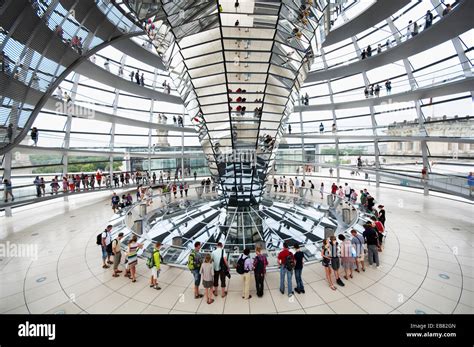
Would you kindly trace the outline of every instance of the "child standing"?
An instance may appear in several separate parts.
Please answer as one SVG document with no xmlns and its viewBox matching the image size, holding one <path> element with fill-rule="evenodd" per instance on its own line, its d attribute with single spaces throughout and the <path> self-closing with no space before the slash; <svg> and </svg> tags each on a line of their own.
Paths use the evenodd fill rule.
<svg viewBox="0 0 474 347">
<path fill-rule="evenodd" d="M 205 256 L 204 262 L 201 266 L 200 273 L 202 276 L 203 281 L 203 285 L 205 289 L 205 292 L 206 300 L 208 304 L 212 304 L 214 302 L 213 295 L 212 286 L 213 288 L 214 274 L 214 269 L 211 260 L 212 259 L 210 253 Z"/>
</svg>

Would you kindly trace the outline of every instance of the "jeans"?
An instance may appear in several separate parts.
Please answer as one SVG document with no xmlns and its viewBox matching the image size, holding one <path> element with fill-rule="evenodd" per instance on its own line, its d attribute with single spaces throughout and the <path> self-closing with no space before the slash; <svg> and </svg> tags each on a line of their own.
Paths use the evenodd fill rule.
<svg viewBox="0 0 474 347">
<path fill-rule="evenodd" d="M 194 285 L 197 287 L 199 287 L 201 280 L 201 278 L 200 269 L 195 269 L 190 271 L 192 272 L 194 279 Z"/>
<path fill-rule="evenodd" d="M 285 290 L 285 276 L 287 277 L 288 293 L 289 297 L 292 293 L 293 295 L 292 286 L 292 279 L 293 271 L 291 271 L 287 270 L 285 266 L 283 264 L 280 268 L 280 290 L 283 294 Z"/>
<path fill-rule="evenodd" d="M 295 269 L 296 288 L 297 289 L 300 291 L 303 291 L 304 289 L 304 287 L 301 275 L 302 275 L 302 270 L 304 269 Z"/>
<path fill-rule="evenodd" d="M 105 248 L 102 244 L 101 248 L 102 254 L 102 258 L 105 262 L 106 257 L 107 259 L 108 253 L 106 247 Z"/>
<path fill-rule="evenodd" d="M 262 273 L 255 273 L 255 277 L 256 285 L 257 296 L 259 297 L 263 296 L 264 288 L 264 274 Z"/>
<path fill-rule="evenodd" d="M 370 265 L 372 265 L 374 261 L 378 267 L 379 265 L 378 249 L 377 245 L 368 245 L 368 260 Z"/>
</svg>

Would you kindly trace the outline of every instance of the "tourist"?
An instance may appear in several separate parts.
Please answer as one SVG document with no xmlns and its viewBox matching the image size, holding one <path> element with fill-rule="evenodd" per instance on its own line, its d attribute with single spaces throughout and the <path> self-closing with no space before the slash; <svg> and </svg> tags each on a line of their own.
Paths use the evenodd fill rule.
<svg viewBox="0 0 474 347">
<path fill-rule="evenodd" d="M 379 264 L 378 250 L 379 246 L 379 239 L 377 231 L 373 228 L 371 223 L 367 223 L 364 225 L 364 229 L 363 236 L 366 242 L 368 251 L 368 257 L 369 265 L 371 265 L 375 262 L 378 268 Z"/>
<path fill-rule="evenodd" d="M 153 288 L 157 290 L 160 290 L 161 288 L 158 284 L 158 279 L 160 272 L 161 261 L 161 257 L 160 253 L 161 243 L 157 242 L 154 247 L 152 254 L 153 263 L 151 269 L 150 288 Z"/>
<path fill-rule="evenodd" d="M 203 295 L 199 293 L 199 286 L 201 281 L 201 277 L 200 270 L 202 262 L 202 257 L 200 252 L 201 244 L 199 241 L 195 241 L 194 248 L 191 252 L 188 258 L 188 268 L 191 272 L 194 278 L 194 293 L 195 299 L 203 298 Z"/>
<path fill-rule="evenodd" d="M 114 256 L 113 265 L 113 277 L 118 277 L 120 272 L 121 273 L 123 272 L 122 271 L 118 269 L 118 267 L 121 261 L 122 256 L 121 247 L 121 241 L 125 233 L 121 232 L 120 232 L 117 237 L 112 242 L 112 252 Z"/>
<path fill-rule="evenodd" d="M 372 216 L 371 219 L 373 228 L 375 228 L 376 229 L 378 233 L 379 243 L 379 247 L 381 247 L 382 246 L 383 238 L 385 234 L 385 232 L 383 224 L 374 216 Z"/>
<path fill-rule="evenodd" d="M 377 49 L 377 54 L 378 54 L 382 53 L 382 46 L 379 42 Z"/>
<path fill-rule="evenodd" d="M 324 132 L 324 126 L 322 122 L 321 122 L 319 126 L 320 134 L 323 134 Z"/>
<path fill-rule="evenodd" d="M 392 89 L 391 85 L 391 81 L 389 80 L 388 79 L 385 83 L 385 86 L 387 95 L 390 95 L 391 93 L 391 89 Z"/>
<path fill-rule="evenodd" d="M 203 281 L 203 286 L 205 290 L 206 303 L 211 304 L 214 302 L 213 295 L 213 289 L 212 291 L 213 283 L 214 272 L 213 270 L 212 259 L 210 254 L 206 254 L 204 261 L 201 266 L 199 272 L 202 277 Z"/>
<path fill-rule="evenodd" d="M 339 233 L 338 238 L 341 242 L 341 262 L 344 269 L 344 273 L 345 273 L 344 277 L 347 281 L 349 278 L 353 278 L 352 271 L 353 268 L 355 263 L 355 258 L 356 254 L 352 247 L 351 240 L 345 238 L 344 234 L 340 234 Z"/>
<path fill-rule="evenodd" d="M 105 62 L 104 63 L 104 67 L 109 73 L 110 71 L 110 62 L 109 58 L 106 58 Z"/>
<path fill-rule="evenodd" d="M 380 221 L 384 228 L 385 230 L 385 223 L 386 219 L 384 207 L 383 205 L 378 205 L 379 210 L 378 213 L 378 220 Z"/>
<path fill-rule="evenodd" d="M 294 258 L 293 254 L 289 250 L 288 245 L 285 241 L 283 244 L 283 249 L 278 255 L 277 259 L 280 270 L 280 291 L 283 295 L 285 292 L 285 277 L 287 278 L 288 294 L 289 298 L 293 295 L 292 286 L 292 278 L 294 266 Z"/>
<path fill-rule="evenodd" d="M 294 183 L 292 179 L 290 177 L 289 182 L 289 192 L 292 193 L 293 193 L 294 189 L 293 190 L 294 184 Z"/>
<path fill-rule="evenodd" d="M 452 5 L 450 4 L 446 4 L 446 6 L 442 13 L 442 15 L 443 17 L 450 13 L 450 12 L 452 9 Z"/>
<path fill-rule="evenodd" d="M 241 265 L 243 269 L 237 272 L 239 273 L 242 271 L 241 275 L 243 280 L 243 284 L 242 299 L 249 299 L 252 297 L 249 293 L 250 289 L 250 273 L 253 269 L 253 265 L 251 259 L 249 255 L 250 254 L 250 250 L 249 248 L 245 248 L 243 252 L 240 256 L 237 262 L 237 265 L 238 269 Z"/>
<path fill-rule="evenodd" d="M 226 286 L 226 275 L 228 271 L 229 267 L 227 262 L 227 258 L 225 250 L 224 251 L 222 242 L 218 242 L 217 247 L 212 253 L 212 259 L 214 271 L 214 296 L 217 296 L 217 290 L 219 283 L 219 278 L 221 283 L 221 295 L 223 299 L 227 295 Z"/>
<path fill-rule="evenodd" d="M 413 24 L 413 28 L 412 35 L 413 37 L 417 35 L 419 31 L 419 27 L 416 21 Z"/>
<path fill-rule="evenodd" d="M 118 210 L 119 207 L 118 206 L 120 201 L 120 197 L 114 192 L 112 197 L 111 200 L 112 208 L 114 212 L 115 214 L 117 209 Z"/>
<path fill-rule="evenodd" d="M 344 192 L 345 198 L 348 202 L 350 200 L 351 190 L 350 185 L 349 187 L 348 183 L 345 183 Z"/>
<path fill-rule="evenodd" d="M 365 242 L 365 241 L 363 236 L 358 234 L 358 232 L 354 229 L 352 229 L 351 232 L 352 238 L 351 243 L 353 246 L 356 252 L 356 256 L 355 260 L 356 266 L 355 272 L 360 272 L 359 267 L 360 264 L 362 269 L 365 273 L 364 259 L 366 251 L 364 246 Z"/>
<path fill-rule="evenodd" d="M 138 243 L 137 240 L 137 236 L 133 235 L 129 242 L 128 247 L 127 257 L 129 269 L 130 269 L 130 277 L 132 281 L 132 282 L 136 282 L 136 266 L 138 261 L 138 257 L 137 255 L 138 249 L 139 249 L 143 248 L 143 244 Z"/>
<path fill-rule="evenodd" d="M 257 297 L 262 297 L 264 294 L 264 280 L 266 272 L 266 268 L 268 265 L 268 261 L 265 255 L 262 254 L 262 250 L 260 246 L 256 246 L 256 256 L 254 259 L 253 265 L 256 284 Z"/>
<path fill-rule="evenodd" d="M 366 50 L 367 54 L 367 57 L 371 57 L 372 53 L 372 49 L 370 45 L 369 44 Z"/>
<path fill-rule="evenodd" d="M 277 178 L 273 178 L 273 184 L 275 192 L 277 192 L 278 187 L 278 183 Z"/>
<path fill-rule="evenodd" d="M 334 172 L 333 168 L 330 168 L 329 171 L 330 177 L 333 177 L 333 170 Z"/>
<path fill-rule="evenodd" d="M 10 180 L 6 178 L 3 180 L 4 192 L 4 202 L 6 203 L 8 202 L 8 198 L 9 196 L 11 197 L 11 201 L 14 201 L 14 197 L 12 193 L 12 187 L 11 180 Z"/>
<path fill-rule="evenodd" d="M 31 135 L 30 135 L 33 142 L 33 146 L 37 146 L 39 134 L 38 129 L 35 127 L 34 126 L 31 130 Z"/>
<path fill-rule="evenodd" d="M 294 269 L 295 273 L 296 286 L 295 291 L 299 294 L 305 294 L 304 285 L 302 279 L 302 273 L 304 261 L 304 254 L 300 249 L 299 245 L 297 244 L 296 243 L 294 247 L 295 251 L 294 257 L 295 261 L 295 265 Z"/>
<path fill-rule="evenodd" d="M 138 85 L 141 85 L 140 74 L 138 68 L 137 71 L 135 73 L 135 80 Z"/>
<path fill-rule="evenodd" d="M 319 190 L 321 199 L 323 199 L 324 195 L 323 197 L 324 191 L 324 184 L 325 183 L 321 182 L 320 188 Z"/>
<path fill-rule="evenodd" d="M 113 264 L 112 260 L 111 259 L 112 256 L 111 231 L 113 227 L 112 225 L 108 225 L 105 230 L 101 233 L 101 241 L 102 260 L 103 264 L 102 268 L 106 269 L 110 267 L 106 264 Z"/>
<path fill-rule="evenodd" d="M 433 15 L 430 10 L 427 10 L 425 17 L 425 26 L 424 28 L 425 30 L 429 28 L 432 24 L 433 19 Z"/>
<path fill-rule="evenodd" d="M 326 278 L 330 287 L 332 290 L 336 290 L 336 288 L 333 284 L 331 276 L 331 254 L 329 248 L 329 243 L 327 239 L 323 239 L 322 243 L 321 252 L 322 261 L 322 265 L 325 269 Z"/>
<path fill-rule="evenodd" d="M 329 245 L 331 258 L 331 266 L 333 270 L 337 285 L 343 286 L 345 285 L 340 278 L 339 274 L 340 262 L 340 249 L 339 244 L 336 240 L 336 238 L 334 235 L 330 236 L 330 241 Z"/>
<path fill-rule="evenodd" d="M 301 184 L 300 185 L 300 181 L 297 176 L 296 178 L 295 176 L 295 188 L 294 193 L 297 194 L 299 193 Z"/>
<path fill-rule="evenodd" d="M 412 20 L 410 20 L 408 24 L 406 34 L 406 38 L 407 40 L 411 38 L 414 28 L 414 25 Z"/>
<path fill-rule="evenodd" d="M 467 177 L 467 183 L 469 190 L 469 196 L 472 197 L 472 193 L 474 190 L 474 173 L 472 172 L 471 171 Z"/>
</svg>

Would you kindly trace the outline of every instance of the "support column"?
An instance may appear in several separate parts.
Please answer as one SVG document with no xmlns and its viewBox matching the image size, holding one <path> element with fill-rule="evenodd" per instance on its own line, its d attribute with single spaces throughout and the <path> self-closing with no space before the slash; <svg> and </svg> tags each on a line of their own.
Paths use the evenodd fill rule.
<svg viewBox="0 0 474 347">
<path fill-rule="evenodd" d="M 151 155 L 153 146 L 152 142 L 152 134 L 153 130 L 151 127 L 148 132 L 148 173 L 150 177 L 150 179 L 152 178 L 151 161 Z M 151 103 L 149 115 L 149 123 L 153 123 L 153 115 L 155 99 L 151 99 Z M 155 90 L 156 86 L 158 71 L 157 69 L 154 69 L 154 72 L 152 86 L 153 90 Z"/>
<path fill-rule="evenodd" d="M 421 109 L 420 99 L 414 100 L 415 106 L 418 122 L 420 136 L 428 136 L 424 123 L 424 116 Z M 417 83 L 412 71 L 411 65 L 407 58 L 403 58 L 403 62 L 410 85 L 411 89 L 413 90 L 417 88 Z M 429 151 L 426 141 L 422 140 L 420 144 L 422 155 L 423 167 L 426 167 L 428 170 L 428 175 L 430 175 L 431 170 L 428 159 Z M 392 19 L 389 16 L 386 20 L 389 27 L 398 45 L 401 43 L 401 38 L 397 29 L 393 23 Z M 426 181 L 423 183 L 424 187 L 424 195 L 429 195 L 429 189 L 428 182 Z"/>
<path fill-rule="evenodd" d="M 372 127 L 374 138 L 374 148 L 376 173 L 375 177 L 376 183 L 376 187 L 380 187 L 380 150 L 378 144 L 377 122 L 375 118 L 375 113 L 373 105 L 369 106 L 370 111 Z M 351 39 L 357 54 L 359 58 L 361 51 L 357 41 L 357 39 L 354 35 Z M 364 71 L 363 69 L 362 74 L 364 82 L 366 89 L 370 85 L 365 69 Z M 344 21 L 345 22 L 349 21 L 348 20 L 346 13 L 342 12 L 341 14 Z"/>
<path fill-rule="evenodd" d="M 182 132 L 181 135 L 181 174 L 183 178 L 184 176 L 184 146 L 185 142 L 184 137 L 184 132 Z M 183 125 L 184 127 L 184 122 L 186 110 L 185 106 L 183 105 L 182 109 L 182 113 Z"/>
<path fill-rule="evenodd" d="M 303 172 L 303 179 L 307 178 L 306 177 L 305 170 L 304 165 L 305 167 L 305 145 L 304 138 L 303 133 L 304 135 L 303 124 L 303 118 L 301 108 L 301 98 L 299 98 L 298 104 L 300 107 L 299 115 L 300 117 L 300 135 L 302 150 L 302 154 Z"/>
<path fill-rule="evenodd" d="M 332 111 L 333 123 L 336 127 L 336 132 L 334 135 L 335 139 L 336 161 L 336 175 L 337 181 L 339 184 L 340 180 L 340 168 L 339 147 L 339 139 L 337 133 L 337 120 L 336 113 L 334 108 L 332 108 L 331 113 Z M 330 100 L 331 104 L 334 104 L 333 92 L 330 80 L 328 80 L 328 89 L 330 97 Z M 328 68 L 327 62 L 325 58 L 325 53 L 323 48 L 321 48 L 321 56 L 325 70 L 326 69 Z"/>
</svg>

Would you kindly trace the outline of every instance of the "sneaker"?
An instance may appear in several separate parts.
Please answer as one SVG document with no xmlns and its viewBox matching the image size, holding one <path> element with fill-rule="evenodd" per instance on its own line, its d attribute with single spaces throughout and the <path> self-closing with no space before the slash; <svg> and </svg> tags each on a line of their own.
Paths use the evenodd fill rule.
<svg viewBox="0 0 474 347">
<path fill-rule="evenodd" d="M 362 271 L 365 272 L 365 268 L 362 268 Z"/>
<path fill-rule="evenodd" d="M 299 289 L 295 289 L 295 292 L 299 294 L 300 294 L 300 290 Z"/>
<path fill-rule="evenodd" d="M 154 289 L 159 290 L 161 290 L 161 287 L 157 286 L 155 286 Z"/>
<path fill-rule="evenodd" d="M 292 297 L 294 294 L 294 292 L 291 293 L 290 294 L 289 292 L 288 297 Z"/>
<path fill-rule="evenodd" d="M 305 294 L 305 290 L 304 289 L 300 291 L 303 292 L 301 293 Z"/>
<path fill-rule="evenodd" d="M 336 280 L 338 281 L 336 281 L 338 285 L 342 286 L 346 286 L 345 285 L 340 278 L 338 279 Z"/>
<path fill-rule="evenodd" d="M 284 294 L 284 290 L 282 290 L 280 289 L 281 294 Z"/>
</svg>

